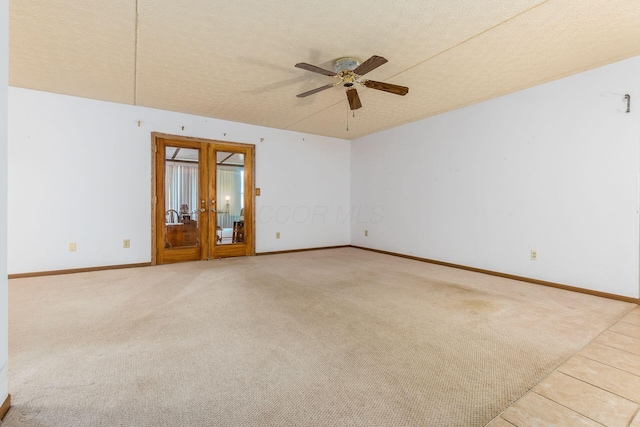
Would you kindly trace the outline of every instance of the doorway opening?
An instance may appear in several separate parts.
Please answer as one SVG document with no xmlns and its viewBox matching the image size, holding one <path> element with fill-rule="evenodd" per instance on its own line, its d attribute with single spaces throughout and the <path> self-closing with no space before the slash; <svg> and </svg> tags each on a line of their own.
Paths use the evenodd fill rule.
<svg viewBox="0 0 640 427">
<path fill-rule="evenodd" d="M 152 264 L 158 264 L 239 256 L 255 255 L 255 244 L 254 231 L 255 145 L 249 144 L 233 143 L 153 133 L 152 144 L 154 164 L 152 170 Z"/>
</svg>

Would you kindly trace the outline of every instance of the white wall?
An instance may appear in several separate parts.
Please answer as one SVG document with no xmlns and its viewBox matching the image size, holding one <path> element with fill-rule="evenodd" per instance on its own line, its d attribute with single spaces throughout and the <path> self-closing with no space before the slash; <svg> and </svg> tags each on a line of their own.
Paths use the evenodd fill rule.
<svg viewBox="0 0 640 427">
<path fill-rule="evenodd" d="M 354 244 L 639 298 L 639 221 L 638 217 L 640 165 L 640 56 L 544 85 L 349 142 L 345 141 L 157 110 L 84 99 L 9 87 L 9 273 L 19 273 L 144 262 L 150 261 L 150 135 L 151 131 L 256 144 L 257 184 L 263 195 L 257 198 L 257 252 L 337 245 Z M 625 113 L 624 93 L 632 95 L 632 113 Z M 131 238 L 131 249 L 121 249 L 122 238 Z M 538 250 L 539 261 L 530 261 L 530 249 Z M 68 252 L 67 244 L 77 241 L 77 253 Z"/>
<path fill-rule="evenodd" d="M 188 136 L 256 144 L 256 185 L 261 188 L 261 196 L 257 198 L 256 248 L 257 252 L 349 244 L 349 221 L 336 220 L 337 212 L 349 208 L 350 141 L 278 130 L 183 114 L 79 98 L 11 87 L 9 91 L 9 253 L 8 268 L 10 274 L 88 267 L 148 262 L 151 256 L 151 132 L 155 131 Z M 131 239 L 131 249 L 123 249 L 121 241 L 126 238 Z M 77 252 L 68 252 L 68 242 L 77 242 Z M 281 239 L 275 240 L 275 231 L 281 232 Z"/>
<path fill-rule="evenodd" d="M 351 186 L 352 204 L 364 213 L 352 219 L 352 244 L 549 281 L 637 298 L 639 294 L 638 186 L 640 170 L 640 56 L 625 61 L 352 141 Z M 625 93 L 632 96 L 632 113 L 626 114 Z M 538 261 L 530 260 L 530 249 L 538 250 Z"/>
<path fill-rule="evenodd" d="M 8 0 L 0 0 L 0 404 L 3 403 L 8 393 L 7 373 L 8 351 L 8 300 L 7 267 L 7 151 L 8 141 L 7 137 L 8 79 Z"/>
</svg>

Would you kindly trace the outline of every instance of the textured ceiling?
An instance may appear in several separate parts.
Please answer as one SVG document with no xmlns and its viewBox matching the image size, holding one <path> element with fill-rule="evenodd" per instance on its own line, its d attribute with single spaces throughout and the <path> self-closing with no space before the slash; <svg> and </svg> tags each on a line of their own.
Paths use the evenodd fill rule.
<svg viewBox="0 0 640 427">
<path fill-rule="evenodd" d="M 246 123 L 350 139 L 451 110 L 640 54 L 640 0 L 366 0 L 337 1 L 281 0 L 274 2 L 251 0 L 186 0 L 178 2 L 167 0 L 10 0 L 10 85 L 96 99 L 169 110 Z M 333 82 L 331 78 L 293 67 L 299 61 L 331 69 L 335 59 L 349 55 L 363 60 L 378 54 L 390 62 L 367 74 L 367 78 L 410 87 L 409 94 L 403 97 L 370 89 L 358 88 L 363 107 L 350 115 L 344 89 L 340 86 L 300 99 L 296 94 Z"/>
</svg>

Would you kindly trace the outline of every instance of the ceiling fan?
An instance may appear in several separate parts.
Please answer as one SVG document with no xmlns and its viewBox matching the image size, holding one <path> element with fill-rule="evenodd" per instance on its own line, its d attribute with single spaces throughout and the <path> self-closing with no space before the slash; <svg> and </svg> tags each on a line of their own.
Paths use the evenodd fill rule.
<svg viewBox="0 0 640 427">
<path fill-rule="evenodd" d="M 407 87 L 365 79 L 362 76 L 371 71 L 388 62 L 385 58 L 375 55 L 362 63 L 357 58 L 341 58 L 336 60 L 332 71 L 327 70 L 307 63 L 297 63 L 295 67 L 336 78 L 336 82 L 296 95 L 297 97 L 302 98 L 336 86 L 341 84 L 347 88 L 346 94 L 349 104 L 351 110 L 361 109 L 362 105 L 357 90 L 353 87 L 356 83 L 368 88 L 379 90 L 402 96 L 407 95 L 409 88 Z"/>
</svg>

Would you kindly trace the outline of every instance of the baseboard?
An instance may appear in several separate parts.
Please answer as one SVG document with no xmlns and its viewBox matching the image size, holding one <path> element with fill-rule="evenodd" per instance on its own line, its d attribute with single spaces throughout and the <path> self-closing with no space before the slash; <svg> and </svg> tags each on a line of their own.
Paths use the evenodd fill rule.
<svg viewBox="0 0 640 427">
<path fill-rule="evenodd" d="M 586 294 L 627 302 L 640 305 L 640 298 L 635 298 L 572 286 L 521 276 L 504 273 L 447 262 L 430 259 L 370 248 L 352 245 L 340 245 L 336 246 L 317 247 L 278 251 L 262 252 L 256 253 L 256 256 L 272 255 L 311 251 L 352 247 L 358 249 L 424 262 L 481 273 L 509 279 L 521 281 Z M 151 262 L 143 263 L 80 268 L 76 269 L 59 270 L 13 274 L 8 275 L 8 279 L 24 278 L 87 272 L 116 269 L 131 268 L 151 266 Z"/>
<path fill-rule="evenodd" d="M 289 250 L 278 251 L 262 252 L 256 253 L 256 256 L 270 255 L 283 254 L 301 252 L 321 250 L 332 249 L 345 248 L 352 247 L 349 245 L 340 245 L 338 246 L 317 247 Z"/>
<path fill-rule="evenodd" d="M 81 268 L 74 269 L 58 270 L 26 273 L 10 274 L 8 276 L 9 279 L 27 278 L 34 277 L 68 274 L 97 271 L 118 269 L 142 267 L 146 267 L 151 265 L 150 261 L 145 263 L 127 264 Z"/>
<path fill-rule="evenodd" d="M 11 395 L 9 394 L 0 408 L 0 420 L 4 419 L 5 416 L 9 410 L 11 406 Z"/>
<path fill-rule="evenodd" d="M 614 294 L 586 289 L 557 283 L 504 273 L 488 270 L 452 263 L 412 256 L 386 251 L 363 247 L 351 245 L 351 247 L 378 253 L 390 255 L 409 259 L 439 265 L 466 270 L 490 275 L 510 279 L 551 287 L 591 295 L 611 299 L 627 302 L 640 305 L 640 299 Z"/>
</svg>

